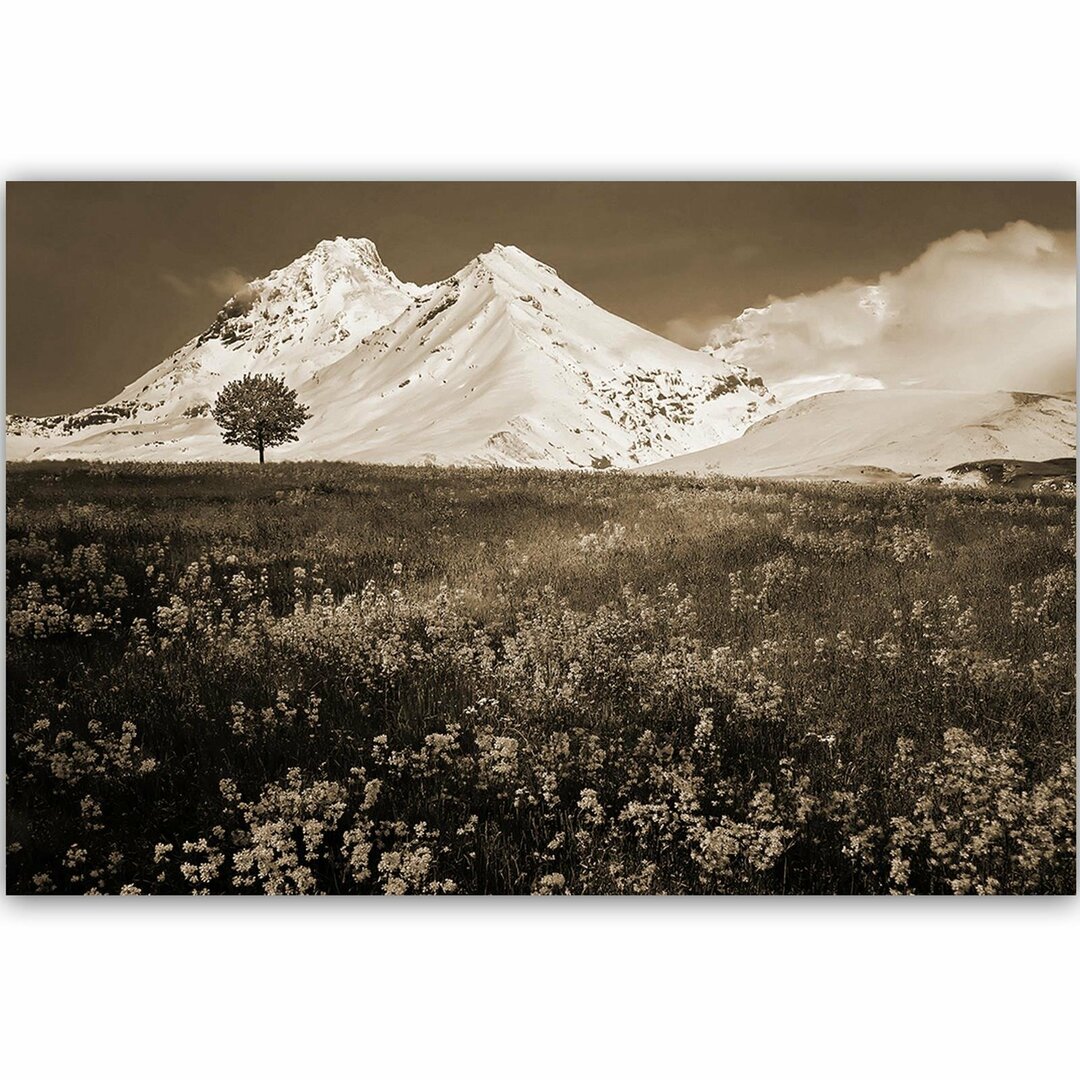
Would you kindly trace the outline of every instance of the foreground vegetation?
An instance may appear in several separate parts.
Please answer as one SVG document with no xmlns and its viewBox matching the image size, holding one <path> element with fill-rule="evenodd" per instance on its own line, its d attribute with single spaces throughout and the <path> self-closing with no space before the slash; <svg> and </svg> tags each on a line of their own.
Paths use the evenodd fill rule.
<svg viewBox="0 0 1080 1080">
<path fill-rule="evenodd" d="M 1071 893 L 1075 866 L 1075 502 L 1068 496 L 566 474 L 316 465 L 111 466 L 63 464 L 8 468 L 8 890 L 22 892 Z"/>
</svg>

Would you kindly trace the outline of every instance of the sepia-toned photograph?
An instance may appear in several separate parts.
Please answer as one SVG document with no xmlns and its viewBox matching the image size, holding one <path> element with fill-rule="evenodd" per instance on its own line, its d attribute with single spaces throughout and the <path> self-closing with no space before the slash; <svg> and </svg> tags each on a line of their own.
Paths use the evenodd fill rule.
<svg viewBox="0 0 1080 1080">
<path fill-rule="evenodd" d="M 21 895 L 1067 895 L 1076 890 L 1076 188 L 1074 182 L 935 181 L 251 182 L 16 181 L 6 184 L 6 883 Z"/>
</svg>

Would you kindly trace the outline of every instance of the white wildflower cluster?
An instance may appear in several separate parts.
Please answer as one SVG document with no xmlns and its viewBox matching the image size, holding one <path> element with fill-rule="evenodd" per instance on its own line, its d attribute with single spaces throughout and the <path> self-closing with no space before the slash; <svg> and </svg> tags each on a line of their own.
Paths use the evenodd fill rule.
<svg viewBox="0 0 1080 1080">
<path fill-rule="evenodd" d="M 123 721 L 119 731 L 109 730 L 100 722 L 92 719 L 85 723 L 85 736 L 80 736 L 63 722 L 42 718 L 35 722 L 30 731 L 17 733 L 15 739 L 29 767 L 52 777 L 60 783 L 74 787 L 92 778 L 105 781 L 128 777 L 146 776 L 157 768 L 157 759 L 145 753 L 137 741 L 138 729 L 133 721 Z M 88 805 L 97 806 L 92 799 Z"/>
<path fill-rule="evenodd" d="M 1009 750 L 991 751 L 958 728 L 945 731 L 942 757 L 917 766 L 911 740 L 901 740 L 892 772 L 892 783 L 903 784 L 915 795 L 912 812 L 893 818 L 888 842 L 891 887 L 898 892 L 999 893 L 1006 887 L 1037 890 L 1044 868 L 1065 853 L 1075 858 L 1075 760 L 1061 767 L 1057 773 L 1032 786 L 1018 754 Z"/>
<path fill-rule="evenodd" d="M 245 831 L 240 845 L 233 858 L 234 884 L 243 887 L 259 885 L 266 894 L 300 894 L 318 891 L 317 865 L 330 855 L 330 838 L 346 811 L 347 786 L 326 780 L 305 783 L 301 769 L 289 769 L 282 782 L 267 785 L 256 801 L 237 801 L 236 808 L 243 820 Z M 225 792 L 230 793 L 230 785 L 225 781 Z"/>
</svg>

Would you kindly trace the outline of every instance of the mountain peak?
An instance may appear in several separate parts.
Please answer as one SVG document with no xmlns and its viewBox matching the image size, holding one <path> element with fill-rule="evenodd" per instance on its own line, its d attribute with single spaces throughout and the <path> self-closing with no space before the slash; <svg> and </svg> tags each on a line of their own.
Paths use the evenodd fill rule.
<svg viewBox="0 0 1080 1080">
<path fill-rule="evenodd" d="M 332 239 L 322 239 L 310 250 L 285 267 L 284 271 L 309 267 L 313 264 L 320 263 L 330 267 L 340 267 L 352 269 L 358 267 L 366 268 L 383 276 L 391 274 L 382 260 L 374 242 L 366 238 L 349 238 L 338 236 Z"/>
<path fill-rule="evenodd" d="M 369 238 L 326 238 L 289 263 L 247 283 L 226 302 L 207 329 L 122 391 L 114 401 L 138 402 L 149 423 L 208 404 L 227 381 L 252 373 L 281 375 L 295 385 L 355 347 L 356 343 L 401 315 L 421 290 L 416 285 L 401 282 L 383 263 L 374 243 Z"/>
<path fill-rule="evenodd" d="M 339 235 L 332 239 L 328 238 L 321 240 L 315 245 L 313 252 L 320 253 L 335 253 L 347 258 L 356 257 L 381 263 L 381 259 L 374 242 L 367 238 L 347 238 Z"/>
<path fill-rule="evenodd" d="M 543 291 L 563 284 L 553 268 L 539 261 L 520 248 L 512 245 L 495 244 L 491 249 L 477 256 L 455 276 L 459 282 L 472 281 L 492 281 L 500 284 L 514 293 L 528 293 L 534 289 Z"/>
<path fill-rule="evenodd" d="M 541 262 L 517 246 L 495 243 L 490 250 L 478 256 L 476 260 L 493 269 L 508 266 L 519 272 L 543 273 L 557 276 L 557 272 L 550 266 Z"/>
<path fill-rule="evenodd" d="M 251 283 L 250 289 L 258 293 L 272 292 L 294 294 L 300 297 L 320 297 L 337 288 L 351 289 L 403 292 L 411 297 L 419 290 L 417 286 L 400 280 L 383 262 L 373 241 L 366 238 L 349 238 L 338 236 L 321 240 L 311 249 L 288 264 Z"/>
</svg>

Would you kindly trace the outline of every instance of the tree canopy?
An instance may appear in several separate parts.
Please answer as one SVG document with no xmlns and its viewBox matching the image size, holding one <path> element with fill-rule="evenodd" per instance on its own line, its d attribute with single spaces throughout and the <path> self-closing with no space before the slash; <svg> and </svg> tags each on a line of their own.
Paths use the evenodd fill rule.
<svg viewBox="0 0 1080 1080">
<path fill-rule="evenodd" d="M 287 387 L 283 378 L 270 375 L 249 375 L 227 384 L 220 392 L 211 410 L 212 416 L 222 430 L 223 441 L 227 444 L 242 445 L 258 450 L 260 463 L 264 461 L 264 449 L 298 439 L 297 431 L 313 414 L 298 401 L 296 391 Z"/>
</svg>

